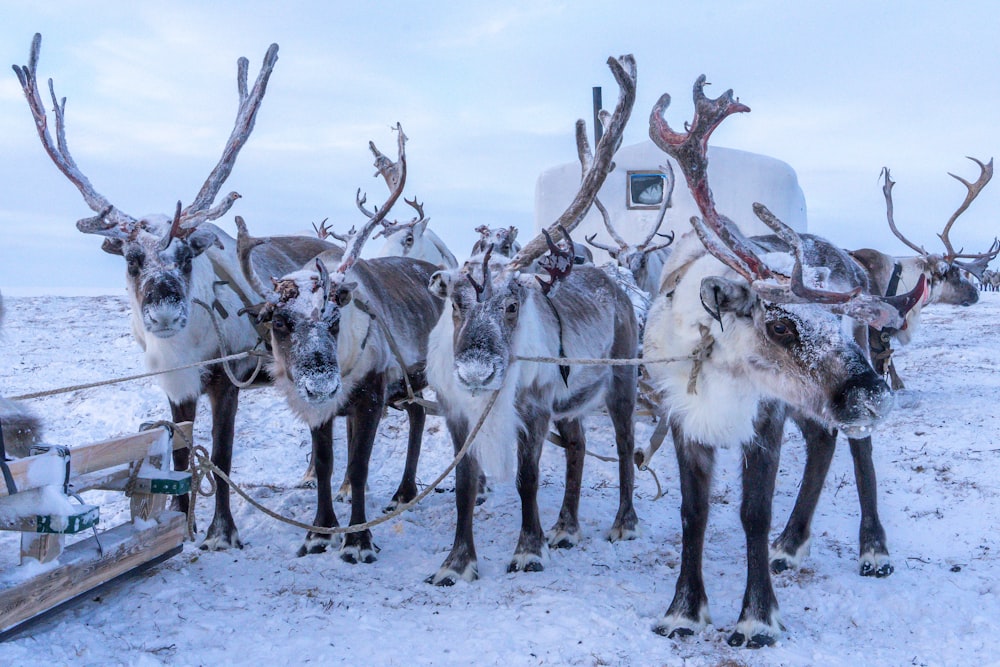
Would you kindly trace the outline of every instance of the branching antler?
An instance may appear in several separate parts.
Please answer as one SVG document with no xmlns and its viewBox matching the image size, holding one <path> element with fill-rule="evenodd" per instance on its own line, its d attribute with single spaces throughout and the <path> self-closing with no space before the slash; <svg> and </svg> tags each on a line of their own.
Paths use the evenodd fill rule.
<svg viewBox="0 0 1000 667">
<path fill-rule="evenodd" d="M 732 221 L 717 211 L 708 181 L 708 139 L 716 127 L 731 113 L 750 111 L 748 107 L 735 100 L 730 89 L 714 101 L 704 95 L 705 76 L 697 78 L 694 88 L 695 115 L 684 134 L 673 131 L 666 122 L 664 114 L 671 97 L 665 93 L 654 107 L 650 117 L 650 137 L 663 150 L 678 162 L 703 217 L 692 217 L 691 223 L 702 242 L 710 253 L 744 278 L 762 299 L 780 303 L 815 303 L 824 305 L 834 312 L 852 317 L 879 329 L 884 326 L 901 327 L 906 311 L 924 294 L 923 279 L 912 292 L 894 301 L 862 293 L 860 286 L 846 292 L 827 291 L 804 283 L 805 255 L 802 238 L 761 204 L 754 204 L 754 213 L 789 246 L 794 258 L 794 265 L 790 276 L 781 275 L 768 267 Z M 899 303 L 909 304 L 901 311 Z"/>
<path fill-rule="evenodd" d="M 66 98 L 58 99 L 55 94 L 52 79 L 47 80 L 56 122 L 56 138 L 55 142 L 49 132 L 47 115 L 37 86 L 37 67 L 40 51 L 41 35 L 37 32 L 32 40 L 28 64 L 23 66 L 12 65 L 24 93 L 43 147 L 56 166 L 78 189 L 89 207 L 95 212 L 101 214 L 96 218 L 90 218 L 79 221 L 76 225 L 80 231 L 123 239 L 133 232 L 137 225 L 138 220 L 118 210 L 102 195 L 96 191 L 88 179 L 79 169 L 69 151 L 65 135 L 65 110 Z"/>
<path fill-rule="evenodd" d="M 547 282 L 537 275 L 535 277 L 541 287 L 543 294 L 547 295 L 558 281 L 565 279 L 570 273 L 574 264 L 574 257 L 573 244 L 569 231 L 565 227 L 559 226 L 565 241 L 565 247 L 560 247 L 560 245 L 553 241 L 547 230 L 542 231 L 548 247 L 549 253 L 539 259 L 538 265 L 549 274 L 550 278 Z"/>
<path fill-rule="evenodd" d="M 577 121 L 576 134 L 578 153 L 589 165 L 576 196 L 561 216 L 545 230 L 556 242 L 562 238 L 561 226 L 570 232 L 576 228 L 588 211 L 613 164 L 612 159 L 621 143 L 624 130 L 634 105 L 636 88 L 636 64 L 633 55 L 625 55 L 618 58 L 608 58 L 608 65 L 620 88 L 619 100 L 612 115 L 603 114 L 601 119 L 605 126 L 603 135 L 596 147 L 593 160 L 586 157 L 590 150 L 584 120 Z M 539 235 L 523 247 L 507 266 L 508 271 L 522 270 L 545 252 L 547 242 L 543 235 Z"/>
<path fill-rule="evenodd" d="M 341 263 L 335 271 L 343 275 L 359 258 L 363 245 L 375 229 L 384 219 L 400 196 L 405 186 L 406 171 L 405 143 L 407 138 L 399 122 L 394 128 L 397 133 L 398 157 L 396 162 L 392 162 L 376 148 L 373 142 L 369 142 L 369 148 L 375 156 L 375 166 L 390 186 L 390 196 L 379 210 L 370 217 L 360 231 L 351 230 L 345 239 L 346 247 Z M 365 201 L 365 197 L 359 195 L 357 199 L 359 205 Z"/>
<path fill-rule="evenodd" d="M 84 174 L 79 169 L 69 151 L 65 131 L 65 112 L 66 98 L 57 99 L 51 78 L 48 82 L 55 120 L 55 142 L 49 132 L 47 115 L 37 86 L 37 67 L 40 51 L 41 35 L 36 33 L 33 39 L 27 66 L 13 66 L 29 106 L 43 147 L 59 170 L 77 187 L 89 207 L 101 215 L 78 221 L 77 228 L 84 233 L 92 233 L 120 239 L 134 238 L 138 231 L 138 220 L 115 208 L 104 196 L 97 192 Z M 174 218 L 169 238 L 186 237 L 201 223 L 221 218 L 241 196 L 235 192 L 230 193 L 213 208 L 212 204 L 231 171 L 239 152 L 252 131 L 257 111 L 264 95 L 267 83 L 277 58 L 278 44 L 272 44 L 267 52 L 256 82 L 252 90 L 247 89 L 248 59 L 240 58 L 238 62 L 238 88 L 240 103 L 234 127 L 221 158 L 190 205 Z"/>
<path fill-rule="evenodd" d="M 248 91 L 247 86 L 248 60 L 244 57 L 238 58 L 238 73 L 237 82 L 240 101 L 235 124 L 219 161 L 213 169 L 192 202 L 182 213 L 183 227 L 192 228 L 211 218 L 214 213 L 210 208 L 219 191 L 231 172 L 237 157 L 253 129 L 260 104 L 266 91 L 267 83 L 277 60 L 278 44 L 271 44 L 264 57 L 260 72 L 252 89 Z"/>
<path fill-rule="evenodd" d="M 383 219 L 382 223 L 383 228 L 372 237 L 376 238 L 382 236 L 387 237 L 398 232 L 408 229 L 411 229 L 418 225 L 429 222 L 429 218 L 425 216 L 422 204 L 415 198 L 410 200 L 404 198 L 404 202 L 413 208 L 417 212 L 417 216 L 405 223 L 401 223 L 397 221 L 388 221 Z"/>
<path fill-rule="evenodd" d="M 979 166 L 980 174 L 975 182 L 970 182 L 961 177 L 949 172 L 948 174 L 966 186 L 967 192 L 965 199 L 947 221 L 943 230 L 938 235 L 945 247 L 945 253 L 941 256 L 942 260 L 949 264 L 955 263 L 955 259 L 970 259 L 975 261 L 969 264 L 958 263 L 963 268 L 969 266 L 976 267 L 976 261 L 985 259 L 987 263 L 1000 254 L 1000 246 L 991 246 L 990 250 L 984 253 L 964 254 L 961 249 L 956 252 L 949 238 L 951 229 L 959 216 L 967 210 L 993 176 L 993 158 L 987 164 L 973 157 L 967 157 Z M 883 167 L 882 174 L 884 178 L 883 192 L 886 202 L 887 219 L 891 230 L 903 243 L 926 258 L 933 254 L 907 239 L 898 229 L 894 221 L 892 196 L 891 192 L 895 182 L 891 180 L 888 167 Z"/>
</svg>

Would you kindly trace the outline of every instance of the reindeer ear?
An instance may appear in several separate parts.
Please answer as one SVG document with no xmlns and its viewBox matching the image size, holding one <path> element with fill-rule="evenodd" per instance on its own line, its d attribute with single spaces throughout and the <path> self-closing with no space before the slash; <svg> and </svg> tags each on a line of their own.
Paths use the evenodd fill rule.
<svg viewBox="0 0 1000 667">
<path fill-rule="evenodd" d="M 197 229 L 186 239 L 194 255 L 197 256 L 214 243 L 218 242 L 216 234 L 208 229 Z"/>
<path fill-rule="evenodd" d="M 452 294 L 455 277 L 453 273 L 449 270 L 438 270 L 431 277 L 428 285 L 428 289 L 433 296 L 443 299 L 447 298 Z"/>
<path fill-rule="evenodd" d="M 258 323 L 270 321 L 273 315 L 274 310 L 274 306 L 265 301 L 257 304 L 250 305 L 239 310 L 237 314 L 240 316 L 247 314 Z"/>
<path fill-rule="evenodd" d="M 730 312 L 739 316 L 749 316 L 755 298 L 749 287 L 745 282 L 731 280 L 717 276 L 703 278 L 700 289 L 700 294 L 702 305 L 713 317 L 721 322 L 720 315 L 724 312 Z"/>
<path fill-rule="evenodd" d="M 110 254 L 124 256 L 123 247 L 124 242 L 122 239 L 114 238 L 105 238 L 100 249 Z"/>
<path fill-rule="evenodd" d="M 338 306 L 342 308 L 349 304 L 353 297 L 353 292 L 359 283 L 353 282 L 348 283 L 343 283 L 337 287 L 337 289 L 333 299 Z"/>
</svg>

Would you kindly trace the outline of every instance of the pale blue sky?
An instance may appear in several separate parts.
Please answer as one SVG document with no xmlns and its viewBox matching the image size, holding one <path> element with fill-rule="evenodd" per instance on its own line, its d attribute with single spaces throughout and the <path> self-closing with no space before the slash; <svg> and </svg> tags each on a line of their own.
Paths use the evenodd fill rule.
<svg viewBox="0 0 1000 667">
<path fill-rule="evenodd" d="M 373 178 L 367 140 L 391 150 L 390 124 L 400 120 L 409 136 L 409 191 L 424 201 L 433 226 L 461 255 L 478 224 L 532 226 L 534 181 L 541 170 L 576 158 L 571 128 L 576 117 L 590 118 L 591 85 L 604 85 L 605 105 L 612 106 L 617 91 L 604 63 L 608 56 L 634 52 L 638 63 L 638 98 L 625 143 L 645 140 L 649 110 L 663 91 L 675 97 L 668 118 L 677 126 L 690 116 L 690 86 L 699 73 L 707 73 L 713 97 L 730 86 L 754 111 L 728 119 L 713 139 L 719 145 L 774 155 L 795 167 L 808 202 L 810 229 L 848 247 L 873 246 L 902 254 L 907 251 L 888 231 L 878 176 L 883 164 L 893 169 L 897 223 L 931 251 L 941 246 L 934 236 L 965 194 L 946 171 L 974 179 L 978 173 L 966 154 L 986 159 L 1000 152 L 1000 46 L 995 34 L 1000 18 L 996 3 L 805 2 L 499 2 L 495 3 L 377 2 L 3 2 L 0 59 L 9 67 L 0 78 L 0 291 L 74 286 L 121 288 L 124 265 L 99 249 L 101 239 L 76 232 L 74 222 L 91 214 L 79 194 L 43 153 L 10 63 L 25 64 L 33 32 L 44 35 L 38 76 L 55 80 L 57 95 L 66 96 L 69 149 L 96 189 L 128 214 L 169 213 L 178 199 L 189 202 L 218 158 L 234 119 L 236 59 L 247 55 L 252 79 L 270 42 L 280 44 L 279 58 L 254 131 L 223 191 L 235 189 L 245 196 L 234 208 L 258 234 L 300 231 L 326 216 L 343 229 L 357 221 L 353 191 L 362 186 L 379 202 L 385 188 Z M 999 231 L 1000 180 L 988 187 L 951 234 L 956 246 L 983 250 Z M 232 231 L 231 214 L 220 223 Z"/>
</svg>

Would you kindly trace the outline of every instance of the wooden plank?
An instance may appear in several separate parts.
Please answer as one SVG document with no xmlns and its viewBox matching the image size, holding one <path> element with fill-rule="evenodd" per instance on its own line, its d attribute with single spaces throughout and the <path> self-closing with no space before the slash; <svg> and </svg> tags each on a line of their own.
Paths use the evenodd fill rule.
<svg viewBox="0 0 1000 667">
<path fill-rule="evenodd" d="M 42 514 L 0 518 L 0 530 L 49 534 L 75 534 L 93 527 L 99 522 L 99 508 L 94 505 L 78 505 L 73 507 L 73 511 L 62 514 Z"/>
<path fill-rule="evenodd" d="M 77 447 L 71 448 L 71 478 L 102 470 L 133 461 L 144 459 L 148 456 L 150 447 L 166 431 L 162 426 L 150 430 Z M 20 459 L 8 464 L 16 485 L 21 491 L 51 484 L 53 478 L 62 475 L 60 458 L 51 454 L 44 454 Z M 185 422 L 177 426 L 190 438 L 193 428 L 193 422 Z M 183 438 L 178 437 L 173 440 L 173 449 L 180 449 L 187 446 Z M 9 495 L 6 485 L 0 484 L 0 498 Z"/>
<path fill-rule="evenodd" d="M 46 612 L 52 608 L 172 552 L 179 553 L 185 535 L 186 519 L 180 512 L 164 511 L 154 525 L 144 528 L 127 523 L 100 534 L 102 553 L 93 537 L 65 548 L 53 567 L 33 577 L 28 577 L 19 573 L 17 568 L 0 576 L 0 636 L 7 635 L 20 625 Z"/>
<path fill-rule="evenodd" d="M 58 558 L 62 553 L 65 539 L 63 535 L 54 534 L 22 533 L 20 555 L 21 565 L 30 559 L 46 564 Z"/>
</svg>

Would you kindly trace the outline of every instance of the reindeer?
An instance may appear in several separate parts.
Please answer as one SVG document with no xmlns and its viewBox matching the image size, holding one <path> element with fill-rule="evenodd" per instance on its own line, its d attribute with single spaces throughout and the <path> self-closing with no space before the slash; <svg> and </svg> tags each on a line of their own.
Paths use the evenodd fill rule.
<svg viewBox="0 0 1000 667">
<path fill-rule="evenodd" d="M 504 227 L 493 229 L 486 225 L 481 225 L 474 230 L 481 235 L 473 246 L 470 256 L 481 256 L 491 248 L 495 255 L 511 258 L 521 251 L 521 246 L 516 240 L 518 232 L 518 228 L 514 226 Z"/>
<path fill-rule="evenodd" d="M 392 190 L 389 199 L 358 233 L 349 233 L 343 258 L 321 255 L 301 269 L 275 281 L 273 290 L 266 290 L 248 266 L 247 278 L 268 296 L 266 303 L 255 309 L 259 321 L 269 323 L 274 360 L 272 373 L 292 410 L 310 426 L 317 481 L 317 508 L 314 525 L 325 527 L 338 526 L 331 489 L 333 417 L 346 414 L 349 445 L 348 466 L 352 503 L 350 524 L 365 523 L 365 492 L 370 454 L 383 411 L 388 403 L 408 396 L 407 387 L 418 392 L 424 388 L 428 336 L 443 307 L 425 288 L 437 267 L 427 262 L 401 256 L 359 260 L 363 244 L 402 193 L 406 178 L 405 135 L 397 124 L 399 157 L 393 164 L 370 144 L 379 168 Z M 393 505 L 410 501 L 417 495 L 415 476 L 426 409 L 418 402 L 406 403 L 411 426 L 404 478 L 393 497 Z M 347 534 L 340 549 L 340 558 L 350 563 L 370 563 L 376 561 L 370 530 Z M 308 532 L 298 556 L 326 551 L 332 539 L 328 534 Z M 243 248 L 252 242 L 240 240 Z"/>
<path fill-rule="evenodd" d="M 635 366 L 586 366 L 572 368 L 517 360 L 518 356 L 630 358 L 636 354 L 636 322 L 627 298 L 608 275 L 596 267 L 574 265 L 573 252 L 557 247 L 552 237 L 572 243 L 568 233 L 582 220 L 605 178 L 631 112 L 635 94 L 635 61 L 630 55 L 607 60 L 621 91 L 613 116 L 603 112 L 605 133 L 591 156 L 583 121 L 577 121 L 577 143 L 584 174 L 580 190 L 558 220 L 508 261 L 490 250 L 458 271 L 437 271 L 429 288 L 448 302 L 430 337 L 427 374 L 441 404 L 456 452 L 460 450 L 494 391 L 495 405 L 456 470 L 457 519 L 454 546 L 439 570 L 426 581 L 435 585 L 453 585 L 460 578 L 471 582 L 479 577 L 472 529 L 478 471 L 502 480 L 512 472 L 516 441 L 517 485 L 522 505 L 522 528 L 508 571 L 541 571 L 547 547 L 571 547 L 581 538 L 577 515 L 585 444 L 582 417 L 603 399 L 614 424 L 619 459 L 620 503 L 609 539 L 634 539 L 638 521 L 632 503 L 634 438 L 632 420 L 636 389 Z M 551 419 L 567 447 L 566 491 L 558 520 L 545 541 L 537 508 L 538 460 Z M 552 276 L 549 281 L 523 271 L 549 247 L 551 256 L 540 264 Z"/>
<path fill-rule="evenodd" d="M 908 239 L 900 232 L 894 221 L 892 194 L 893 182 L 888 168 L 883 168 L 883 186 L 888 224 L 893 233 L 906 245 L 921 254 L 911 257 L 894 257 L 872 249 L 862 249 L 851 252 L 852 257 L 868 272 L 872 288 L 878 293 L 891 296 L 902 290 L 911 289 L 920 275 L 924 276 L 929 288 L 927 297 L 909 311 L 904 328 L 871 336 L 872 353 L 877 371 L 890 377 L 892 389 L 897 390 L 905 388 L 891 361 L 892 342 L 897 341 L 903 345 L 909 344 L 919 327 L 920 313 L 924 305 L 935 302 L 969 306 L 978 301 L 978 289 L 964 274 L 971 273 L 980 278 L 987 264 L 1000 253 L 1000 242 L 996 241 L 986 253 L 965 254 L 955 251 L 949 237 L 953 224 L 976 198 L 993 176 L 993 160 L 985 163 L 970 157 L 980 168 L 980 177 L 973 183 L 953 174 L 948 174 L 966 186 L 967 192 L 966 198 L 949 219 L 939 237 L 946 248 L 943 254 L 931 253 Z M 966 263 L 962 259 L 973 260 Z"/>
<path fill-rule="evenodd" d="M 65 135 L 65 98 L 57 100 L 51 79 L 48 84 L 55 115 L 55 140 L 50 133 L 45 109 L 38 89 L 36 72 L 42 36 L 34 35 L 28 65 L 14 67 L 36 125 L 42 145 L 59 170 L 77 187 L 89 207 L 99 215 L 76 222 L 80 232 L 104 236 L 103 251 L 125 258 L 127 294 L 131 305 L 133 333 L 144 353 L 144 363 L 149 371 L 159 371 L 254 348 L 259 334 L 247 319 L 235 316 L 237 310 L 256 301 L 251 287 L 241 276 L 234 239 L 209 222 L 221 218 L 241 196 L 234 191 L 212 206 L 251 131 L 277 56 L 278 44 L 270 45 L 253 89 L 247 87 L 248 60 L 239 58 L 237 82 L 240 102 L 234 127 L 220 159 L 189 206 L 178 204 L 172 219 L 158 214 L 136 219 L 113 206 L 108 199 L 96 191 L 70 154 Z M 230 472 L 238 383 L 254 373 L 254 360 L 245 359 L 228 366 L 218 364 L 161 374 L 156 379 L 168 396 L 173 422 L 194 420 L 199 395 L 208 394 L 212 411 L 212 460 L 222 471 Z M 270 268 L 300 266 L 306 259 L 333 247 L 319 240 L 300 237 L 280 237 L 262 251 L 260 261 Z M 218 478 L 214 517 L 201 547 L 213 550 L 242 546 L 230 509 L 228 485 Z M 175 468 L 187 469 L 190 453 L 183 449 L 174 451 Z M 187 512 L 187 497 L 180 497 L 178 508 Z M 218 335 L 212 322 L 217 313 Z"/>
<path fill-rule="evenodd" d="M 773 643 L 782 631 L 769 571 L 768 540 L 772 499 L 785 418 L 790 416 L 803 425 L 807 441 L 835 439 L 838 429 L 853 438 L 866 438 L 892 406 L 892 392 L 870 366 L 863 348 L 842 330 L 840 314 L 876 327 L 901 325 L 904 312 L 919 295 L 915 292 L 892 300 L 864 293 L 865 275 L 840 249 L 820 237 L 796 234 L 758 203 L 754 211 L 776 234 L 746 239 L 730 219 L 717 212 L 707 178 L 707 145 L 710 134 L 729 114 L 750 111 L 728 91 L 713 101 L 704 95 L 705 76 L 699 77 L 694 86 L 695 115 L 684 134 L 670 129 L 664 115 L 671 96 L 663 94 L 650 114 L 650 138 L 678 163 L 703 216 L 690 219 L 695 231 L 682 237 L 667 263 L 662 286 L 648 317 L 643 346 L 648 357 L 688 358 L 680 362 L 646 365 L 650 380 L 662 399 L 662 415 L 670 424 L 679 466 L 683 541 L 681 567 L 673 601 L 654 631 L 673 638 L 700 632 L 710 621 L 701 566 L 715 453 L 718 447 L 741 447 L 743 464 L 743 491 L 740 514 L 747 541 L 747 582 L 740 618 L 728 644 L 756 647 Z"/>
<path fill-rule="evenodd" d="M 665 193 L 657 220 L 650 232 L 642 242 L 633 246 L 626 241 L 614 228 L 607 210 L 595 199 L 595 205 L 601 214 L 606 229 L 617 245 L 613 246 L 596 242 L 596 233 L 586 238 L 587 243 L 606 251 L 617 264 L 631 273 L 637 286 L 648 294 L 653 295 L 658 291 L 663 267 L 671 251 L 669 247 L 674 239 L 673 233 L 666 235 L 667 241 L 653 244 L 653 240 L 658 234 L 664 219 L 666 210 L 670 207 L 674 185 L 674 176 L 672 167 L 668 161 L 662 168 L 666 176 Z"/>
<path fill-rule="evenodd" d="M 42 431 L 42 424 L 36 415 L 22 404 L 0 397 L 0 463 L 4 462 L 4 456 L 8 454 L 15 457 L 22 457 L 28 454 L 30 446 L 39 442 Z M 0 294 L 0 325 L 3 324 L 5 312 L 2 296 Z"/>
<path fill-rule="evenodd" d="M 374 237 L 385 236 L 385 242 L 378 252 L 379 257 L 399 256 L 426 261 L 441 268 L 457 268 L 458 261 L 445 244 L 433 231 L 426 228 L 430 220 L 424 215 L 423 206 L 415 198 L 411 200 L 403 200 L 417 211 L 419 216 L 407 223 L 390 222 L 383 219 L 383 227 Z M 358 199 L 358 206 L 366 215 L 370 214 L 363 206 L 364 200 Z"/>
</svg>

